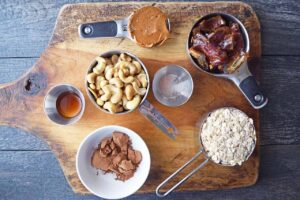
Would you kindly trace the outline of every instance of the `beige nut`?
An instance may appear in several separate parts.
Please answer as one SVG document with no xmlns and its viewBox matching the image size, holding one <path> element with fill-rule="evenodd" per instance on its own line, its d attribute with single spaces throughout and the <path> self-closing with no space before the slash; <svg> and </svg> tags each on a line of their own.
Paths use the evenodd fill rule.
<svg viewBox="0 0 300 200">
<path fill-rule="evenodd" d="M 117 55 L 112 55 L 111 60 L 114 65 L 118 62 L 119 56 Z"/>
<path fill-rule="evenodd" d="M 99 90 L 101 89 L 100 83 L 102 83 L 100 82 L 106 79 L 102 76 L 97 76 L 96 79 L 95 86 L 96 84 L 96 89 Z"/>
<path fill-rule="evenodd" d="M 103 95 L 104 93 L 102 89 L 99 89 L 98 92 L 99 95 Z"/>
<path fill-rule="evenodd" d="M 99 63 L 106 63 L 106 62 L 105 58 L 104 58 L 100 56 L 96 57 L 95 60 Z"/>
<path fill-rule="evenodd" d="M 114 74 L 114 68 L 109 68 L 105 74 L 105 78 L 108 80 L 112 79 L 112 78 Z"/>
<path fill-rule="evenodd" d="M 98 97 L 97 93 L 92 89 L 88 87 L 88 89 L 92 95 L 93 95 L 96 100 Z"/>
<path fill-rule="evenodd" d="M 122 100 L 123 92 L 121 88 L 113 87 L 115 86 L 110 85 L 110 88 L 113 94 L 112 95 L 110 99 L 111 102 L 115 104 L 116 104 Z"/>
<path fill-rule="evenodd" d="M 106 80 L 102 80 L 99 85 L 100 85 L 101 90 L 104 86 L 109 84 L 110 83 Z"/>
<path fill-rule="evenodd" d="M 127 100 L 132 100 L 132 98 L 133 98 L 135 94 L 135 90 L 134 90 L 132 85 L 130 84 L 128 84 L 125 88 L 125 93 Z"/>
<path fill-rule="evenodd" d="M 143 88 L 146 88 L 148 83 L 146 74 L 139 74 L 137 77 L 137 78 L 141 84 Z"/>
<path fill-rule="evenodd" d="M 147 89 L 145 88 L 139 88 L 136 82 L 133 82 L 132 84 L 133 88 L 137 94 L 138 94 L 143 96 L 147 91 Z"/>
<path fill-rule="evenodd" d="M 105 69 L 106 65 L 104 62 L 98 62 L 98 64 L 93 68 L 93 72 L 97 74 L 98 75 L 102 74 Z"/>
<path fill-rule="evenodd" d="M 137 78 L 136 76 L 133 82 L 137 82 L 136 83 L 138 87 L 142 87 L 142 84 L 141 83 Z"/>
<path fill-rule="evenodd" d="M 138 73 L 138 72 L 137 68 L 134 64 L 130 63 L 128 65 L 130 75 L 134 75 Z"/>
<path fill-rule="evenodd" d="M 97 75 L 98 74 L 96 74 L 92 72 L 93 73 L 89 73 L 86 78 L 87 78 L 87 82 L 90 83 L 95 83 L 95 79 Z"/>
<path fill-rule="evenodd" d="M 102 89 L 104 93 L 101 97 L 100 97 L 102 101 L 107 101 L 111 98 L 112 94 L 112 93 L 109 86 L 111 85 L 105 85 Z"/>
<path fill-rule="evenodd" d="M 113 64 L 111 60 L 112 59 L 106 58 L 105 58 L 106 64 L 109 65 L 113 65 Z"/>
<path fill-rule="evenodd" d="M 113 78 L 109 80 L 109 84 L 114 85 L 119 88 L 122 88 L 124 84 L 123 83 L 119 78 Z"/>
<path fill-rule="evenodd" d="M 96 88 L 95 84 L 89 84 L 89 87 L 94 90 L 96 89 Z"/>
<path fill-rule="evenodd" d="M 137 61 L 133 60 L 132 63 L 133 64 L 134 64 L 137 70 L 137 74 L 139 74 L 140 73 L 142 69 L 141 64 Z"/>
<path fill-rule="evenodd" d="M 104 72 L 105 75 L 109 69 L 114 68 L 114 66 L 112 65 L 106 65 Z"/>
<path fill-rule="evenodd" d="M 139 95 L 135 95 L 135 98 L 134 96 L 133 100 L 127 102 L 126 107 L 128 110 L 132 110 L 136 108 L 137 108 L 141 101 L 141 96 Z"/>
<path fill-rule="evenodd" d="M 128 110 L 126 106 L 126 105 L 128 101 L 127 97 L 124 95 L 123 94 L 122 100 L 122 104 L 124 108 L 124 109 Z"/>
<path fill-rule="evenodd" d="M 131 62 L 130 61 L 132 60 L 130 56 L 129 56 L 124 53 L 120 54 L 120 60 L 125 61 Z"/>
<path fill-rule="evenodd" d="M 101 98 L 97 98 L 96 102 L 99 106 L 103 106 L 104 105 L 104 101 L 101 100 Z"/>
<path fill-rule="evenodd" d="M 103 108 L 107 110 L 111 113 L 112 113 L 112 114 L 117 112 L 118 109 L 116 104 L 112 104 L 114 103 L 107 101 L 109 102 L 105 102 L 103 106 Z"/>
<path fill-rule="evenodd" d="M 134 78 L 135 77 L 131 76 L 126 77 L 123 71 L 123 70 L 120 69 L 118 73 L 120 79 L 125 83 L 129 83 L 133 82 Z"/>
</svg>

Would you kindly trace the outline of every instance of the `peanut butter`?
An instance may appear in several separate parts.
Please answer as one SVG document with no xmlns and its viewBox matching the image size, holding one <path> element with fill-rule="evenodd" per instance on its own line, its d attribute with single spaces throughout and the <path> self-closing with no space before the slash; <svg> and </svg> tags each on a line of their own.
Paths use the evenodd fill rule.
<svg viewBox="0 0 300 200">
<path fill-rule="evenodd" d="M 140 46 L 145 47 L 152 47 L 156 45 L 160 45 L 167 39 L 169 35 L 169 31 L 166 23 L 167 19 L 167 18 L 166 14 L 162 12 L 159 8 L 152 6 L 147 6 L 138 10 L 133 13 L 130 19 L 129 26 L 129 31 L 132 37 Z"/>
</svg>

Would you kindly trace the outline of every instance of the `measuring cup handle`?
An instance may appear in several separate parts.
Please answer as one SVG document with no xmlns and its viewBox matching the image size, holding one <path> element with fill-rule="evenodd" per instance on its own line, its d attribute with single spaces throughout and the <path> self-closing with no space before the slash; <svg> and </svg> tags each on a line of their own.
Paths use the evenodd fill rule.
<svg viewBox="0 0 300 200">
<path fill-rule="evenodd" d="M 145 101 L 139 106 L 139 110 L 141 114 L 142 114 L 148 119 L 158 128 L 168 136 L 173 139 L 176 139 L 177 131 L 176 127 L 167 119 L 148 101 L 147 100 L 143 100 Z"/>
<path fill-rule="evenodd" d="M 78 27 L 78 29 L 80 37 L 85 38 L 107 37 L 127 37 L 128 33 L 127 28 L 128 20 L 126 17 L 125 19 L 119 20 L 110 21 L 98 22 L 82 24 Z"/>
<path fill-rule="evenodd" d="M 263 93 L 260 89 L 254 77 L 249 70 L 247 62 L 246 62 L 242 64 L 242 65 L 235 73 L 235 74 L 232 79 L 234 82 L 239 88 L 250 103 L 255 109 L 259 109 L 263 107 L 267 104 L 268 100 L 268 99 Z"/>
<path fill-rule="evenodd" d="M 203 149 L 201 149 L 195 156 L 182 166 L 171 175 L 159 185 L 156 189 L 156 195 L 159 197 L 164 197 L 171 193 L 174 190 L 183 183 L 194 174 L 203 167 L 205 166 L 205 165 L 209 160 L 208 158 L 199 165 L 186 176 L 180 181 L 177 183 L 170 189 L 164 193 L 161 193 L 160 190 L 165 184 L 169 182 L 169 180 L 173 178 L 174 177 L 191 163 L 203 153 Z"/>
</svg>

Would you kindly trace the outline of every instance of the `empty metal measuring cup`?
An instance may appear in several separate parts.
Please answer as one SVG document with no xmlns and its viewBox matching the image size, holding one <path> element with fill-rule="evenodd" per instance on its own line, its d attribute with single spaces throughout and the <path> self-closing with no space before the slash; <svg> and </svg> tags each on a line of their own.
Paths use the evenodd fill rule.
<svg viewBox="0 0 300 200">
<path fill-rule="evenodd" d="M 168 65 L 156 71 L 153 81 L 153 92 L 155 97 L 158 101 L 164 105 L 172 107 L 178 106 L 182 105 L 188 101 L 191 96 L 193 92 L 193 80 L 189 72 L 184 68 L 180 66 L 176 65 Z"/>
<path fill-rule="evenodd" d="M 237 110 L 242 114 L 248 116 L 243 112 L 233 107 L 222 107 L 224 108 L 220 108 L 208 113 L 208 114 L 204 116 L 203 120 L 199 121 L 197 127 L 199 127 L 199 140 L 201 147 L 199 151 L 187 162 L 172 174 L 159 185 L 156 189 L 156 195 L 160 197 L 165 197 L 182 184 L 187 180 L 199 170 L 205 166 L 210 160 L 216 164 L 222 166 L 231 166 L 233 165 L 228 165 L 221 162 L 222 163 L 217 163 L 211 159 L 208 155 L 207 151 L 204 147 L 201 136 L 202 127 L 203 125 L 206 121 L 208 116 L 209 116 L 214 112 L 220 109 L 227 109 L 225 108 Z M 202 156 L 200 155 L 204 154 L 205 160 L 203 161 L 187 175 L 181 180 L 175 184 L 172 188 L 163 193 L 159 191 L 173 178 L 184 169 L 188 166 L 200 156 Z M 253 144 L 251 149 L 243 162 L 245 162 L 252 154 L 255 148 L 256 144 L 256 140 L 254 140 L 254 144 Z M 253 129 L 255 132 L 255 128 L 253 125 Z"/>
</svg>

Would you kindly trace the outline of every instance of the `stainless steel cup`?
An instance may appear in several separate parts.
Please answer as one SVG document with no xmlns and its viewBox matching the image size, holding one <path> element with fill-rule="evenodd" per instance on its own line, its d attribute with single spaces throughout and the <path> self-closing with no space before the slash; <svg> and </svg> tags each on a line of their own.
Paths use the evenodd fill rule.
<svg viewBox="0 0 300 200">
<path fill-rule="evenodd" d="M 189 52 L 189 49 L 191 46 L 192 30 L 202 21 L 211 17 L 219 15 L 227 21 L 235 22 L 239 25 L 242 36 L 243 36 L 245 49 L 244 47 L 245 53 L 249 53 L 250 49 L 250 43 L 248 33 L 242 22 L 235 17 L 229 14 L 221 13 L 212 13 L 202 17 L 198 20 L 196 22 L 193 26 L 189 34 L 187 42 L 187 53 L 192 63 L 199 69 L 204 72 L 214 76 L 228 79 L 234 82 L 234 83 L 244 95 L 249 102 L 255 109 L 259 109 L 264 107 L 268 103 L 268 99 L 263 93 L 260 89 L 254 77 L 249 70 L 247 60 L 243 62 L 235 72 L 231 74 L 227 73 L 218 74 L 206 71 L 197 63 L 196 59 L 193 58 Z"/>
<path fill-rule="evenodd" d="M 162 104 L 167 106 L 174 107 L 182 105 L 188 101 L 191 96 L 193 92 L 193 80 L 189 72 L 184 68 L 180 66 L 171 64 L 173 65 L 168 65 L 158 70 L 155 74 L 153 81 L 153 92 L 156 99 Z"/>
<path fill-rule="evenodd" d="M 159 197 L 164 197 L 171 193 L 174 190 L 186 181 L 193 175 L 207 164 L 210 160 L 216 164 L 220 166 L 234 167 L 232 166 L 234 165 L 228 165 L 224 163 L 217 163 L 210 158 L 212 157 L 209 157 L 208 153 L 203 144 L 201 135 L 202 129 L 203 124 L 206 122 L 208 116 L 209 116 L 214 112 L 220 109 L 224 109 L 226 108 L 239 111 L 243 115 L 247 116 L 244 112 L 233 107 L 224 107 L 212 111 L 203 116 L 197 125 L 197 128 L 199 128 L 199 142 L 201 146 L 200 150 L 188 161 L 162 182 L 156 189 L 156 195 Z M 160 190 L 173 178 L 184 169 L 192 163 L 199 157 L 203 154 L 205 158 L 205 160 L 203 161 L 187 175 L 168 190 L 165 192 L 163 194 Z M 252 147 L 251 150 L 243 162 L 247 161 L 252 154 L 255 148 L 256 144 L 256 138 Z M 253 124 L 253 129 L 255 132 L 255 128 Z"/>
<path fill-rule="evenodd" d="M 112 56 L 113 55 L 119 55 L 123 53 L 129 56 L 140 63 L 147 77 L 148 83 L 147 90 L 141 101 L 139 105 L 136 109 L 132 110 L 126 110 L 122 112 L 116 113 L 113 115 L 127 114 L 134 111 L 135 110 L 139 110 L 140 113 L 149 120 L 158 128 L 169 137 L 173 139 L 176 139 L 176 135 L 178 134 L 177 128 L 165 117 L 146 99 L 148 95 L 150 87 L 150 81 L 149 74 L 145 65 L 144 64 L 138 57 L 131 53 L 126 51 L 117 50 L 113 50 L 101 54 L 100 56 L 104 58 L 108 58 Z M 96 100 L 95 98 L 88 89 L 88 83 L 86 79 L 85 78 L 86 91 L 91 102 L 99 109 L 104 112 L 108 114 L 113 114 L 102 108 L 95 102 Z M 87 74 L 91 73 L 93 68 L 97 65 L 97 61 L 93 61 L 89 67 L 87 73 Z"/>
<path fill-rule="evenodd" d="M 55 86 L 49 90 L 45 97 L 44 102 L 44 109 L 45 113 L 49 119 L 53 122 L 57 124 L 63 125 L 67 125 L 72 124 L 78 121 L 82 116 L 84 112 L 85 108 L 85 100 L 83 95 L 80 90 L 71 85 L 65 84 L 61 84 L 63 85 L 59 85 Z M 66 118 L 60 115 L 60 114 L 57 109 L 56 104 L 58 98 L 61 94 L 66 92 L 72 92 L 76 94 L 77 94 L 81 101 L 81 109 L 80 113 L 76 116 L 72 118 Z"/>
</svg>

